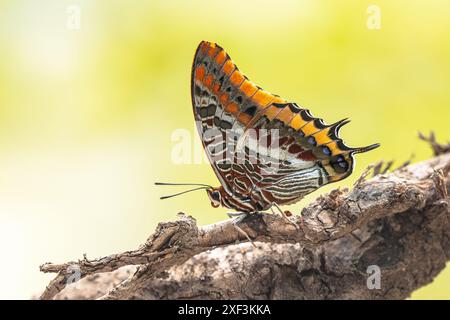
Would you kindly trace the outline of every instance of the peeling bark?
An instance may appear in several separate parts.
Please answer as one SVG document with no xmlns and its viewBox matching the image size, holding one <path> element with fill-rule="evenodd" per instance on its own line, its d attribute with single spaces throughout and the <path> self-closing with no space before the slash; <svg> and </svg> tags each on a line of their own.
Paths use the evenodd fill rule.
<svg viewBox="0 0 450 320">
<path fill-rule="evenodd" d="M 411 165 L 407 163 L 391 173 L 386 172 L 393 165 L 389 162 L 384 170 L 380 164 L 373 168 L 376 176 L 366 181 L 367 171 L 355 184 L 352 190 L 335 190 L 320 197 L 303 209 L 301 215 L 292 217 L 299 229 L 278 215 L 270 214 L 250 215 L 240 226 L 253 239 L 253 245 L 235 229 L 230 220 L 206 226 L 198 226 L 193 218 L 181 213 L 178 221 L 159 224 L 154 234 L 139 249 L 92 260 L 85 259 L 62 264 L 43 264 L 40 271 L 57 273 L 42 295 L 41 299 L 101 298 L 106 299 L 404 299 L 417 289 L 431 282 L 444 267 L 450 256 L 450 230 L 448 200 L 448 189 L 450 185 L 450 154 L 440 154 L 447 150 L 433 147 L 438 155 L 430 160 Z M 379 268 L 381 274 L 380 289 L 370 289 L 370 272 Z M 75 295 L 73 280 L 73 265 L 77 268 L 81 280 Z M 99 286 L 102 282 L 110 285 Z"/>
</svg>

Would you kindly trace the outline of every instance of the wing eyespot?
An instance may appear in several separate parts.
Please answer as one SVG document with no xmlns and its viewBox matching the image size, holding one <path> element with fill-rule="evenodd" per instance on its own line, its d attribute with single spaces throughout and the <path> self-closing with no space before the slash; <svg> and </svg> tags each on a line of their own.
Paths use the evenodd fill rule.
<svg viewBox="0 0 450 320">
<path fill-rule="evenodd" d="M 317 145 L 316 139 L 313 137 L 312 136 L 308 137 L 308 140 L 307 140 L 310 145 L 315 146 Z"/>
<path fill-rule="evenodd" d="M 332 153 L 329 147 L 328 146 L 324 146 L 322 149 L 323 154 L 325 154 L 327 156 L 331 156 Z"/>
</svg>

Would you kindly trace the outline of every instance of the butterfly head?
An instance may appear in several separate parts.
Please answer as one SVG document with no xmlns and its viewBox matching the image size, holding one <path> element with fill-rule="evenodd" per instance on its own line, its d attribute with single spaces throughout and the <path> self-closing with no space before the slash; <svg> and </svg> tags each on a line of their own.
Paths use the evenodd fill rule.
<svg viewBox="0 0 450 320">
<path fill-rule="evenodd" d="M 215 209 L 221 205 L 222 205 L 222 197 L 223 187 L 219 187 L 217 188 L 211 188 L 206 190 L 209 198 L 210 198 L 211 204 Z"/>
</svg>

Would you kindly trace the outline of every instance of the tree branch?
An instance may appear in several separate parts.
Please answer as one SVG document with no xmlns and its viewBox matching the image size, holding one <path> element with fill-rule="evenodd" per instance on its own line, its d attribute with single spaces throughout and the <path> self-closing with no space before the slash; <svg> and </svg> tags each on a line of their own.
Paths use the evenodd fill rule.
<svg viewBox="0 0 450 320">
<path fill-rule="evenodd" d="M 355 183 L 353 190 L 335 190 L 319 198 L 303 209 L 301 215 L 292 217 L 299 226 L 299 230 L 279 215 L 267 214 L 250 215 L 240 226 L 254 240 L 255 246 L 250 245 L 229 220 L 210 225 L 198 227 L 194 218 L 181 214 L 178 221 L 159 224 L 154 234 L 139 249 L 92 260 L 85 259 L 62 264 L 43 264 L 40 271 L 57 273 L 42 295 L 41 299 L 83 297 L 72 294 L 75 280 L 82 279 L 78 287 L 85 286 L 88 298 L 119 299 L 171 299 L 190 298 L 207 299 L 220 298 L 319 299 L 406 298 L 416 289 L 431 281 L 442 269 L 450 256 L 450 227 L 448 219 L 448 189 L 450 185 L 450 154 L 443 154 L 421 163 L 403 166 L 391 173 L 378 167 L 376 177 L 366 180 L 367 172 Z M 367 268 L 374 265 L 381 269 L 381 288 L 372 290 L 367 287 Z M 92 276 L 114 283 L 113 287 L 92 294 Z M 137 272 L 123 280 L 123 270 L 134 271 L 138 265 Z M 73 265 L 78 272 L 75 278 Z"/>
</svg>

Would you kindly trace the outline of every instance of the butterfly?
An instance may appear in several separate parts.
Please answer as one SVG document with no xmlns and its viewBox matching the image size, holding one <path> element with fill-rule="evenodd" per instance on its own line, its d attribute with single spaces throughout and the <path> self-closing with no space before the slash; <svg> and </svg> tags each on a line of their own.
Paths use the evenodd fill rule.
<svg viewBox="0 0 450 320">
<path fill-rule="evenodd" d="M 328 126 L 322 119 L 312 116 L 310 111 L 269 92 L 256 85 L 243 74 L 223 48 L 214 43 L 202 41 L 196 51 L 193 62 L 191 80 L 191 96 L 195 121 L 207 157 L 221 185 L 215 188 L 211 186 L 199 184 L 197 189 L 205 189 L 213 207 L 223 206 L 244 214 L 264 211 L 274 206 L 293 204 L 308 194 L 327 184 L 344 179 L 352 173 L 354 165 L 353 155 L 377 148 L 379 144 L 358 148 L 351 148 L 345 145 L 339 135 L 339 129 L 350 120 L 344 119 Z"/>
</svg>

